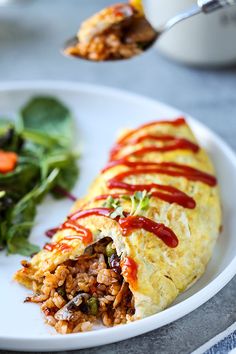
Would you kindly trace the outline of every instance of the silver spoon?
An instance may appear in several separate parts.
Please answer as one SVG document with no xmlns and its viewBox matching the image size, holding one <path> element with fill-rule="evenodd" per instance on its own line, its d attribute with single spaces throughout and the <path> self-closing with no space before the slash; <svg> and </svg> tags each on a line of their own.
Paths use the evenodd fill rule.
<svg viewBox="0 0 236 354">
<path fill-rule="evenodd" d="M 152 47 L 162 34 L 163 34 L 169 30 L 177 24 L 188 18 L 192 17 L 201 13 L 208 14 L 220 9 L 233 5 L 236 5 L 236 0 L 198 0 L 197 3 L 183 13 L 178 14 L 169 20 L 162 26 L 158 28 L 154 29 L 148 21 L 144 16 L 137 18 L 130 16 L 115 24 L 115 26 L 119 25 L 119 28 L 123 28 L 123 42 L 128 43 L 135 42 L 141 45 L 141 50 L 128 57 L 119 57 L 107 58 L 103 60 L 118 60 L 127 59 L 142 53 Z M 66 41 L 63 50 L 63 54 L 75 57 L 79 59 L 91 60 L 95 61 L 97 60 L 72 53 L 70 53 L 70 48 L 75 47 L 80 43 L 76 36 Z M 148 34 L 146 40 L 141 40 L 144 33 Z M 104 59 L 99 59 L 97 61 L 101 61 Z M 113 25 L 108 28 L 112 29 Z"/>
</svg>

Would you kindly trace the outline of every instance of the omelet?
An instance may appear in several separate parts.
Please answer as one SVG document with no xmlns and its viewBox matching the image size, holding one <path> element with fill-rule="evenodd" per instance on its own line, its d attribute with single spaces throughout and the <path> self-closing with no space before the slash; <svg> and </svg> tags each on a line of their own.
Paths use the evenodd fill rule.
<svg viewBox="0 0 236 354">
<path fill-rule="evenodd" d="M 219 191 L 213 165 L 206 152 L 198 144 L 189 126 L 183 117 L 168 121 L 155 121 L 144 125 L 136 129 L 123 130 L 111 151 L 108 163 L 93 183 L 85 197 L 78 200 L 67 218 L 58 229 L 51 242 L 28 262 L 23 260 L 23 268 L 16 273 L 15 280 L 34 291 L 30 301 L 42 303 L 42 308 L 49 322 L 59 333 L 70 333 L 91 329 L 92 323 L 99 318 L 106 325 L 114 325 L 140 319 L 161 311 L 170 305 L 178 295 L 187 289 L 203 274 L 212 254 L 222 224 Z M 90 303 L 94 305 L 93 311 Z"/>
</svg>

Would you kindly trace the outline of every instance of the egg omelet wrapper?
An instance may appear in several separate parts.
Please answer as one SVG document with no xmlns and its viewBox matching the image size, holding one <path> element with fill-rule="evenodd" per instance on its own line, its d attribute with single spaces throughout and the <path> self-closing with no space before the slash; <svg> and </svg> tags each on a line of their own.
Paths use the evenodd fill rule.
<svg viewBox="0 0 236 354">
<path fill-rule="evenodd" d="M 157 198 L 150 198 L 148 208 L 140 214 L 158 223 L 162 223 L 174 231 L 179 241 L 178 247 L 170 248 L 160 239 L 153 234 L 142 229 L 133 230 L 129 236 L 124 237 L 118 222 L 110 218 L 94 215 L 77 220 L 79 224 L 89 229 L 93 234 L 93 243 L 107 236 L 111 237 L 116 248 L 117 253 L 123 261 L 128 256 L 137 263 L 137 282 L 132 282 L 123 274 L 134 296 L 135 304 L 135 313 L 133 319 L 142 318 L 160 311 L 172 303 L 177 296 L 193 284 L 204 272 L 207 264 L 211 257 L 213 250 L 221 225 L 221 210 L 218 190 L 217 186 L 212 187 L 202 182 L 189 180 L 184 177 L 175 177 L 162 174 L 148 174 L 130 176 L 125 179 L 126 183 L 139 184 L 156 183 L 175 187 L 184 192 L 195 200 L 197 206 L 193 209 L 185 208 L 175 203 L 169 203 Z M 46 271 L 53 272 L 57 266 L 69 259 L 74 259 L 83 254 L 87 246 L 79 239 L 65 241 L 72 248 L 62 251 L 55 249 L 50 252 L 44 249 L 34 256 L 30 262 L 30 267 L 19 270 L 15 276 L 16 280 L 30 289 L 35 279 L 40 285 Z M 209 158 L 204 150 L 200 148 L 198 152 L 180 149 L 166 152 L 150 152 L 141 157 L 132 157 L 133 162 L 139 160 L 154 162 L 173 162 L 187 165 L 208 173 L 214 175 L 214 168 Z M 95 197 L 100 195 L 121 192 L 123 191 L 116 189 L 111 190 L 107 188 L 106 182 L 116 175 L 129 169 L 127 166 L 120 165 L 114 167 L 99 175 L 91 186 L 87 195 L 76 202 L 71 211 L 72 213 L 79 209 L 89 209 L 103 206 L 104 201 L 94 201 Z M 180 138 L 185 138 L 196 143 L 195 137 L 187 124 L 176 126 L 169 124 L 157 124 L 137 131 L 135 138 L 145 134 L 160 135 L 173 135 Z M 150 141 L 143 141 L 135 145 L 128 145 L 119 152 L 117 157 L 119 158 L 140 148 L 150 145 Z M 74 235 L 75 231 L 68 229 L 58 231 L 52 239 L 53 243 L 61 242 L 65 236 Z M 132 204 L 126 200 L 121 200 L 121 204 L 125 211 L 129 212 Z M 164 145 L 159 142 L 151 142 L 156 145 Z"/>
</svg>

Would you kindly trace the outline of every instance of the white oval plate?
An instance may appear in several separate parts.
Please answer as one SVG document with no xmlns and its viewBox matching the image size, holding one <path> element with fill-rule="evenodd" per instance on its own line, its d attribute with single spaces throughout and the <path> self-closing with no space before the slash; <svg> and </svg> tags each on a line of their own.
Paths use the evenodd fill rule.
<svg viewBox="0 0 236 354">
<path fill-rule="evenodd" d="M 235 255 L 236 245 L 236 205 L 235 201 L 236 191 L 236 159 L 232 150 L 218 137 L 206 127 L 192 118 L 187 116 L 189 122 L 202 146 L 206 148 L 213 160 L 216 167 L 222 196 L 224 215 L 224 227 L 216 246 L 213 257 L 204 275 L 194 286 L 179 297 L 172 306 L 162 312 L 139 321 L 111 328 L 101 327 L 91 332 L 65 335 L 56 334 L 53 329 L 45 324 L 38 305 L 32 304 L 24 304 L 23 300 L 31 292 L 10 280 L 20 265 L 21 256 L 7 256 L 2 252 L 0 256 L 0 312 L 1 316 L 0 333 L 0 349 L 36 351 L 68 350 L 96 346 L 122 340 L 139 335 L 167 324 L 189 313 L 212 297 L 229 282 L 236 272 L 236 259 Z M 70 107 L 74 114 L 78 131 L 75 144 L 82 143 L 83 149 L 83 157 L 81 161 L 81 175 L 74 192 L 78 196 L 85 193 L 89 184 L 99 171 L 106 161 L 109 148 L 114 140 L 118 130 L 123 127 L 135 127 L 144 122 L 157 119 L 169 118 L 178 116 L 182 113 L 159 102 L 136 95 L 116 90 L 94 86 L 56 82 L 22 83 L 0 84 L 0 116 L 14 114 L 24 102 L 34 95 L 39 94 L 55 95 L 61 99 Z M 71 205 L 68 200 L 59 202 L 48 198 L 39 208 L 36 223 L 30 240 L 42 245 L 46 242 L 45 230 L 58 224 L 67 213 Z"/>
</svg>

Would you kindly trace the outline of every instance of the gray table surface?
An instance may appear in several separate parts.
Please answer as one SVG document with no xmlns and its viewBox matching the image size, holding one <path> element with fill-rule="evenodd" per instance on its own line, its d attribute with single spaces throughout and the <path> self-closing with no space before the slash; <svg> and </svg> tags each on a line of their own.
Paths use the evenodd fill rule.
<svg viewBox="0 0 236 354">
<path fill-rule="evenodd" d="M 39 0 L 31 0 L 29 5 L 6 7 L 0 8 L 0 82 L 12 80 L 35 80 L 39 79 L 62 80 L 71 80 L 77 82 L 87 82 L 126 89 L 152 97 L 167 103 L 187 112 L 206 124 L 224 139 L 236 150 L 236 67 L 222 70 L 199 69 L 182 66 L 164 58 L 155 51 L 150 52 L 131 61 L 116 63 L 107 63 L 97 64 L 67 59 L 60 55 L 58 50 L 63 40 L 75 33 L 81 20 L 98 9 L 109 4 L 109 0 L 59 0 L 55 1 Z M 118 343 L 96 348 L 80 351 L 88 354 L 127 353 L 189 353 L 218 333 L 224 330 L 236 320 L 236 277 L 219 294 L 198 309 L 178 321 L 159 329 L 138 337 Z"/>
</svg>

